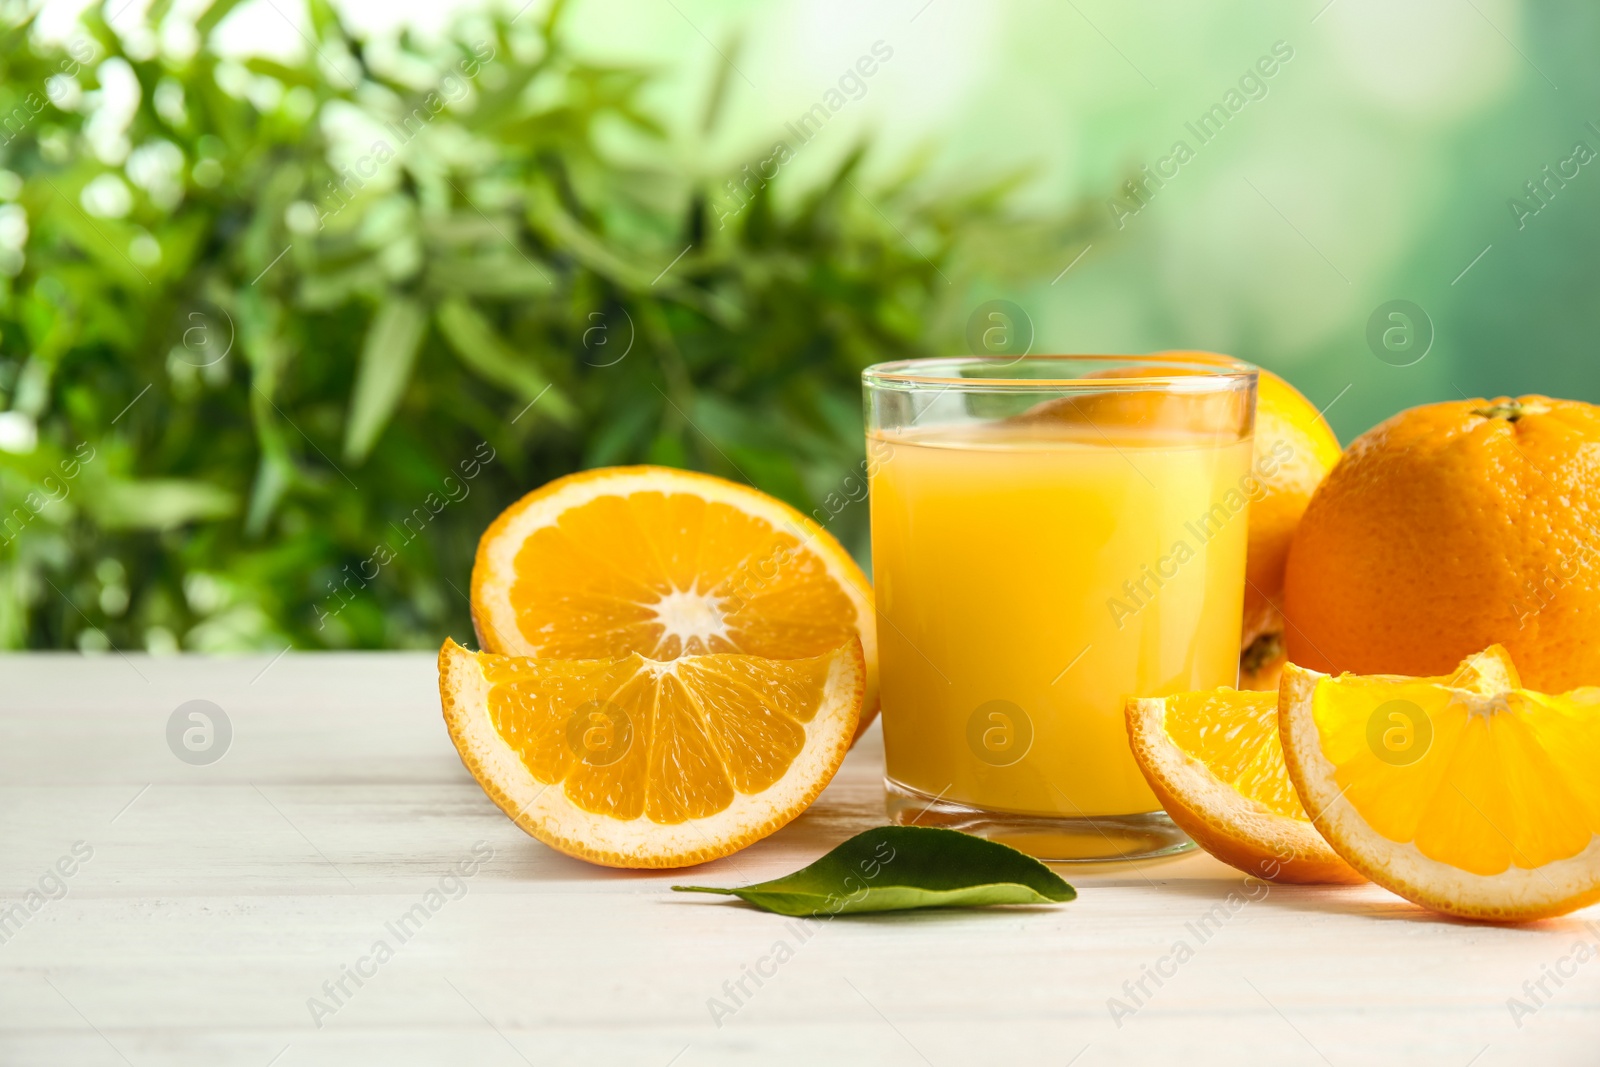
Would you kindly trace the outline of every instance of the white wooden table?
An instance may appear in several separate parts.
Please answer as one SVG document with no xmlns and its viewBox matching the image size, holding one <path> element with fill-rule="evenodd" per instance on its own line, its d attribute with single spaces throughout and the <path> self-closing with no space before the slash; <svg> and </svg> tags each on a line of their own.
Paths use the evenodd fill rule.
<svg viewBox="0 0 1600 1067">
<path fill-rule="evenodd" d="M 883 822 L 879 734 L 869 733 L 816 805 L 788 829 L 734 857 L 688 872 L 634 873 L 595 868 L 547 850 L 507 821 L 463 770 L 441 724 L 431 655 L 287 655 L 278 660 L 39 655 L 0 659 L 0 1065 L 618 1064 L 651 1067 L 762 1063 L 985 1064 L 1466 1064 L 1600 1063 L 1600 961 L 1572 957 L 1576 942 L 1600 943 L 1600 909 L 1526 928 L 1492 928 L 1436 919 L 1373 887 L 1248 889 L 1240 875 L 1204 856 L 1091 872 L 1065 870 L 1081 897 L 1063 908 L 935 912 L 801 922 L 761 913 L 725 899 L 669 893 L 671 882 L 737 884 L 794 870 L 852 833 Z M 180 761 L 166 741 L 171 713 L 193 698 L 216 702 L 233 728 L 225 756 L 205 766 Z M 1549 997 L 1516 1018 L 1507 1002 L 1543 977 Z"/>
</svg>

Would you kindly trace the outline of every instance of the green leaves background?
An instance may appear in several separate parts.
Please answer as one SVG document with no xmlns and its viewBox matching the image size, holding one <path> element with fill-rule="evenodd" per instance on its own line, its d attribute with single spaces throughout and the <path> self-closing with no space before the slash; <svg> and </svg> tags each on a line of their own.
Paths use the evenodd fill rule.
<svg viewBox="0 0 1600 1067">
<path fill-rule="evenodd" d="M 1070 258 L 1101 213 L 1021 218 L 1009 212 L 1007 175 L 979 188 L 927 188 L 913 164 L 887 181 L 868 182 L 859 148 L 821 183 L 789 190 L 782 174 L 730 213 L 725 173 L 701 173 L 693 146 L 674 144 L 640 102 L 656 72 L 588 61 L 563 43 L 559 3 L 547 18 L 469 15 L 442 37 L 356 40 L 322 0 L 311 3 L 315 47 L 301 63 L 221 58 L 205 42 L 236 1 L 220 0 L 197 20 L 197 50 L 162 44 L 183 35 L 121 38 L 94 13 L 63 46 L 41 44 L 26 6 L 0 3 L 0 647 L 203 649 L 430 646 L 470 631 L 464 592 L 477 535 L 506 503 L 550 478 L 587 466 L 646 461 L 694 467 L 755 484 L 822 518 L 852 550 L 865 554 L 866 506 L 836 504 L 862 453 L 858 372 L 866 364 L 956 345 L 982 279 Z M 705 115 L 716 116 L 727 79 L 709 79 Z M 157 29 L 180 17 L 158 0 L 147 19 Z M 60 469 L 82 450 L 94 454 L 69 480 Z"/>
</svg>

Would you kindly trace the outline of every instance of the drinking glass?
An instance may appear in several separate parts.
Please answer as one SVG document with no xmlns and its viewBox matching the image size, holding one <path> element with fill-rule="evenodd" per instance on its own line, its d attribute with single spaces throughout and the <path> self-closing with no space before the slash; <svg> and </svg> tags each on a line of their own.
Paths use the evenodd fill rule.
<svg viewBox="0 0 1600 1067">
<path fill-rule="evenodd" d="M 949 826 L 1001 840 L 1053 862 L 1148 858 L 1194 847 L 1164 814 L 1131 755 L 1123 716 L 1126 699 L 1237 684 L 1249 501 L 1262 491 L 1251 457 L 1257 374 L 1248 364 L 1212 357 L 1050 355 L 997 362 L 977 357 L 922 359 L 876 365 L 864 371 L 872 547 L 889 815 L 898 822 Z"/>
</svg>

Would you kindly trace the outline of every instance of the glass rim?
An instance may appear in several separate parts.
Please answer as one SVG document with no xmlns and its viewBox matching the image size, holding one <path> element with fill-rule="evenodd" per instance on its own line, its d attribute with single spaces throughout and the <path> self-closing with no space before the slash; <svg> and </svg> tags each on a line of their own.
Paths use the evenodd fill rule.
<svg viewBox="0 0 1600 1067">
<path fill-rule="evenodd" d="M 1040 354 L 1022 356 L 1007 362 L 979 356 L 929 357 L 900 360 L 870 365 L 862 371 L 862 382 L 869 387 L 906 389 L 928 386 L 960 391 L 1119 390 L 1149 390 L 1153 385 L 1179 392 L 1221 392 L 1258 380 L 1259 368 L 1235 357 L 1215 354 L 1228 363 L 1159 354 Z M 968 368 L 993 368 L 1002 370 L 1023 365 L 1049 364 L 1064 370 L 1091 363 L 1149 367 L 1152 373 L 1111 377 L 1091 377 L 1079 372 L 1037 378 L 999 375 L 964 376 L 959 372 Z"/>
</svg>

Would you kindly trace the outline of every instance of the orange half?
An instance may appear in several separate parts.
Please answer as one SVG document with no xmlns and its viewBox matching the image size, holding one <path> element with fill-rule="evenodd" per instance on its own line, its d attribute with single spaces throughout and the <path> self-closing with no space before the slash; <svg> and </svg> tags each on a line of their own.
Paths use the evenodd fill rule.
<svg viewBox="0 0 1600 1067">
<path fill-rule="evenodd" d="M 501 514 L 480 539 L 471 585 L 472 615 L 481 646 L 490 652 L 547 659 L 606 659 L 637 655 L 659 661 L 720 652 L 790 660 L 821 656 L 859 640 L 865 661 L 865 694 L 859 729 L 864 730 L 878 710 L 876 639 L 870 584 L 852 558 L 828 532 L 800 512 L 754 489 L 704 474 L 642 465 L 586 471 L 557 480 L 523 497 Z"/>
</svg>

